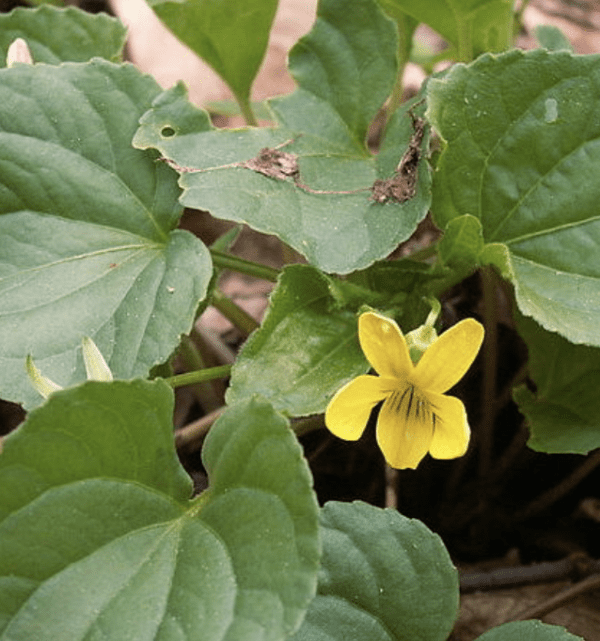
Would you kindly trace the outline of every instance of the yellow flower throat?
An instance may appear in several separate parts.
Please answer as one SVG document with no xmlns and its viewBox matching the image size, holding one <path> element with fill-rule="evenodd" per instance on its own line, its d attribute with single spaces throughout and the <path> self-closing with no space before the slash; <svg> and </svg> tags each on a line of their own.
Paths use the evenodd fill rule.
<svg viewBox="0 0 600 641">
<path fill-rule="evenodd" d="M 414 385 L 410 385 L 393 391 L 389 396 L 390 409 L 399 414 L 403 415 L 406 421 L 413 420 L 423 424 L 430 423 L 434 429 L 439 418 L 436 414 L 432 405 L 425 396 L 420 395 Z"/>
</svg>

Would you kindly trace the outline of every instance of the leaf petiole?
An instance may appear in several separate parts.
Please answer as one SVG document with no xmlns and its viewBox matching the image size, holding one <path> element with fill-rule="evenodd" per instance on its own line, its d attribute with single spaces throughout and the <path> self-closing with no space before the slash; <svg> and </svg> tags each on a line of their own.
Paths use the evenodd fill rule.
<svg viewBox="0 0 600 641">
<path fill-rule="evenodd" d="M 175 388 L 204 382 L 220 378 L 225 378 L 229 376 L 232 365 L 221 365 L 223 366 L 212 367 L 176 375 L 164 379 L 171 387 Z"/>
<path fill-rule="evenodd" d="M 213 263 L 216 267 L 235 271 L 273 282 L 277 281 L 280 271 L 271 267 L 250 261 L 213 249 L 210 250 Z"/>
</svg>

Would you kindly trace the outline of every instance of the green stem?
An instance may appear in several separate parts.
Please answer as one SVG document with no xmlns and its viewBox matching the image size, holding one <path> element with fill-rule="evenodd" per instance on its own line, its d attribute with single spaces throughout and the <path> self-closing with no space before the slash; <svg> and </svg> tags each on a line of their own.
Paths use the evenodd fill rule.
<svg viewBox="0 0 600 641">
<path fill-rule="evenodd" d="M 398 72 L 394 86 L 387 105 L 386 114 L 386 126 L 394 112 L 397 110 L 402 101 L 404 90 L 403 78 L 407 59 L 399 61 L 399 65 Z"/>
<path fill-rule="evenodd" d="M 277 281 L 280 272 L 276 269 L 240 258 L 217 250 L 211 249 L 210 251 L 213 263 L 217 267 L 230 270 L 235 271 L 266 280 L 273 282 Z"/>
<path fill-rule="evenodd" d="M 231 371 L 231 365 L 224 365 L 222 366 L 214 367 L 181 374 L 166 378 L 165 381 L 174 388 L 200 383 L 216 379 L 228 377 Z"/>
<path fill-rule="evenodd" d="M 491 464 L 496 405 L 495 399 L 496 393 L 497 349 L 497 281 L 495 273 L 491 267 L 487 266 L 481 270 L 481 278 L 483 290 L 485 337 L 483 347 L 484 365 L 482 399 L 482 409 L 481 428 L 479 434 L 479 476 L 482 480 L 490 472 Z"/>
<path fill-rule="evenodd" d="M 414 33 L 418 24 L 417 20 L 403 12 L 400 8 L 396 7 L 393 1 L 386 0 L 384 8 L 385 12 L 396 22 L 398 35 L 398 46 L 397 50 L 398 70 L 394 86 L 386 107 L 386 126 L 393 113 L 395 112 L 401 103 L 404 90 L 403 78 L 406 65 L 410 58 L 412 47 L 412 41 Z"/>
<path fill-rule="evenodd" d="M 180 349 L 180 353 L 186 364 L 186 369 L 193 371 L 203 370 L 207 367 L 201 352 L 192 337 L 184 335 L 181 342 Z M 222 403 L 218 398 L 216 390 L 211 382 L 197 384 L 194 389 L 197 399 L 204 411 L 209 412 L 214 410 L 219 407 Z"/>
<path fill-rule="evenodd" d="M 259 325 L 251 316 L 229 298 L 222 293 L 219 289 L 215 288 L 212 295 L 211 304 L 228 319 L 246 336 L 253 332 Z"/>
<path fill-rule="evenodd" d="M 235 96 L 240 108 L 243 118 L 248 126 L 256 127 L 258 126 L 258 122 L 256 118 L 252 109 L 250 100 Z"/>
<path fill-rule="evenodd" d="M 514 38 L 522 27 L 523 23 L 522 18 L 525 10 L 529 4 L 530 0 L 522 0 L 521 6 L 514 16 L 513 27 Z"/>
</svg>

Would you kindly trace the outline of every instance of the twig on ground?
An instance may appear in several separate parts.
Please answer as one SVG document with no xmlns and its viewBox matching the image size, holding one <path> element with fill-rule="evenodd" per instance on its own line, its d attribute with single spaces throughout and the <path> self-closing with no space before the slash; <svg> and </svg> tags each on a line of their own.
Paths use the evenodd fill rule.
<svg viewBox="0 0 600 641">
<path fill-rule="evenodd" d="M 549 613 L 560 608 L 584 594 L 600 588 L 600 574 L 598 573 L 588 577 L 577 583 L 563 590 L 546 600 L 527 609 L 516 616 L 510 619 L 514 621 L 519 621 L 540 618 Z"/>
<path fill-rule="evenodd" d="M 600 560 L 593 560 L 582 554 L 574 554 L 561 560 L 534 564 L 523 566 L 516 566 L 501 568 L 488 572 L 472 572 L 460 574 L 460 588 L 462 592 L 468 592 L 499 589 L 539 583 L 545 583 L 569 579 L 576 580 L 582 577 L 599 576 L 600 570 Z"/>
<path fill-rule="evenodd" d="M 196 451 L 200 449 L 203 438 L 216 420 L 223 412 L 226 407 L 221 407 L 179 429 L 174 432 L 175 445 L 177 449 L 184 449 L 190 452 Z"/>
</svg>

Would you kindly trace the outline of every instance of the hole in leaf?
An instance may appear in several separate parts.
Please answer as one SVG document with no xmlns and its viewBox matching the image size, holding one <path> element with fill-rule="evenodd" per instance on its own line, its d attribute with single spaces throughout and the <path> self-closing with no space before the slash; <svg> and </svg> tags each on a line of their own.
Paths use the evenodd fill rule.
<svg viewBox="0 0 600 641">
<path fill-rule="evenodd" d="M 161 129 L 161 136 L 164 137 L 168 138 L 174 136 L 176 132 L 175 133 L 175 129 L 169 126 L 166 126 Z"/>
</svg>

